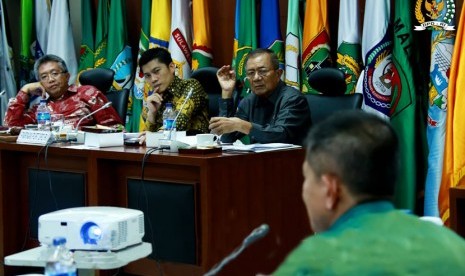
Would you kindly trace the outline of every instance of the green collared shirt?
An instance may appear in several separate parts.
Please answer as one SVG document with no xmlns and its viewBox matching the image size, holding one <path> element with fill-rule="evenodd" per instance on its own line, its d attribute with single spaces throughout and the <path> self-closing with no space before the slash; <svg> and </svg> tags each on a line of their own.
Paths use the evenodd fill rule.
<svg viewBox="0 0 465 276">
<path fill-rule="evenodd" d="M 307 238 L 292 252 L 288 256 L 273 275 L 275 276 L 284 275 L 288 276 L 295 275 L 303 276 L 308 275 L 465 275 L 465 241 L 446 227 L 438 226 L 430 222 L 420 220 L 419 218 L 394 209 L 391 203 L 384 201 L 376 201 L 357 205 L 343 215 L 326 231 Z"/>
<path fill-rule="evenodd" d="M 200 84 L 196 79 L 186 79 L 184 80 L 176 77 L 163 94 L 163 102 L 156 115 L 156 123 L 153 124 L 146 120 L 146 130 L 151 131 L 155 131 L 162 130 L 163 122 L 163 113 L 168 102 L 172 103 L 174 111 L 179 111 L 189 92 L 192 88 L 193 94 L 187 101 L 176 122 L 176 129 L 181 131 L 185 130 L 191 133 L 208 133 L 209 118 L 208 115 L 208 96 Z"/>
</svg>

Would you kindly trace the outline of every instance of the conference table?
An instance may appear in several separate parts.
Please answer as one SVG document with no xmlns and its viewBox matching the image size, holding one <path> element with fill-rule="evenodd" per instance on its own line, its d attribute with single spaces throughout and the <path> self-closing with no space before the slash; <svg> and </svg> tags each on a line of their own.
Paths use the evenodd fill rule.
<svg viewBox="0 0 465 276">
<path fill-rule="evenodd" d="M 258 273 L 271 273 L 285 257 L 303 238 L 311 233 L 301 194 L 302 177 L 301 168 L 305 153 L 303 149 L 290 149 L 258 153 L 173 153 L 156 150 L 150 153 L 147 147 L 70 148 L 68 144 L 55 144 L 44 146 L 0 142 L 0 256 L 2 260 L 9 255 L 38 246 L 37 233 L 37 218 L 41 214 L 60 209 L 79 206 L 118 206 L 143 210 L 145 217 L 145 232 L 144 241 L 152 244 L 153 252 L 150 256 L 125 266 L 121 272 L 136 275 L 202 275 L 235 249 L 252 230 L 265 223 L 270 227 L 269 234 L 252 244 L 237 257 L 224 267 L 220 275 L 254 275 Z M 0 275 L 14 275 L 30 271 L 25 268 L 7 266 L 2 263 Z M 100 271 L 100 275 L 111 275 L 112 271 Z"/>
</svg>

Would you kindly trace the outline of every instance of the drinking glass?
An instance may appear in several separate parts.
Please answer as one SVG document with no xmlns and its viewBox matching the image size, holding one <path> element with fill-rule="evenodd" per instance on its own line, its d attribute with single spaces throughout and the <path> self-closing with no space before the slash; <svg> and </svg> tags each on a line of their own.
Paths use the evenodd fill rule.
<svg viewBox="0 0 465 276">
<path fill-rule="evenodd" d="M 61 131 L 64 125 L 64 115 L 62 114 L 52 114 L 51 117 L 51 127 L 52 131 L 57 133 Z"/>
</svg>

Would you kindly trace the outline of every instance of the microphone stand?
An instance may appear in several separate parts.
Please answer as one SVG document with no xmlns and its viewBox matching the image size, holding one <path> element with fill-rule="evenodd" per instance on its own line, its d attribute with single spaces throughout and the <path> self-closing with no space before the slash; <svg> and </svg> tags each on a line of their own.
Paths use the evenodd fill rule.
<svg viewBox="0 0 465 276">
<path fill-rule="evenodd" d="M 231 253 L 223 259 L 222 259 L 220 263 L 215 265 L 215 266 L 202 276 L 211 276 L 215 275 L 222 270 L 224 266 L 234 259 L 243 252 L 243 250 L 253 243 L 267 235 L 269 231 L 269 226 L 266 224 L 262 224 L 262 225 L 255 229 L 243 240 L 242 244 Z"/>
<path fill-rule="evenodd" d="M 107 108 L 111 106 L 112 104 L 112 102 L 110 101 L 106 103 L 101 107 L 86 115 L 81 118 L 78 122 L 74 130 L 74 132 L 77 132 L 79 129 L 79 127 L 83 120 L 102 110 Z"/>
</svg>

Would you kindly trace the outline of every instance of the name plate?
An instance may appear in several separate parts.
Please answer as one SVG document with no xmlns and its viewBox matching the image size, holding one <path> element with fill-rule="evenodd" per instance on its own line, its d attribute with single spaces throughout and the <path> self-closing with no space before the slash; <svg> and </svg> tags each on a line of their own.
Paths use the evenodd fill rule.
<svg viewBox="0 0 465 276">
<path fill-rule="evenodd" d="M 26 129 L 21 129 L 20 133 L 16 142 L 19 143 L 27 144 L 46 145 L 50 140 L 51 142 L 52 133 L 49 131 L 30 130 Z"/>
</svg>

